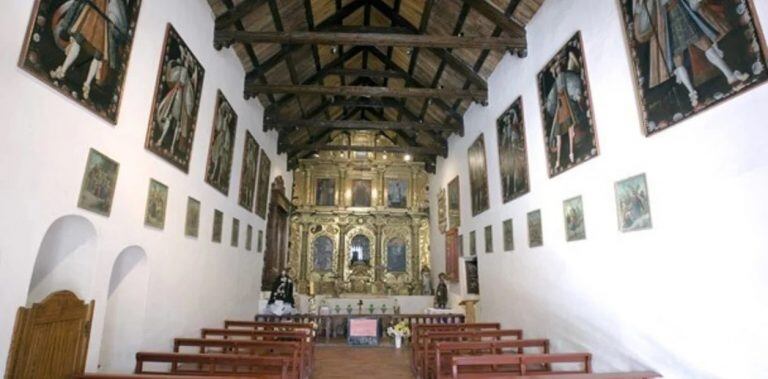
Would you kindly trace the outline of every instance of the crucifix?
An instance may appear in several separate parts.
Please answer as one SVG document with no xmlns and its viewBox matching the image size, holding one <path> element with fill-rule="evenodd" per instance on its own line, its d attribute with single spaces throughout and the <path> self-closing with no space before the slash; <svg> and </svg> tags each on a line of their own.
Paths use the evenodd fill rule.
<svg viewBox="0 0 768 379">
<path fill-rule="evenodd" d="M 360 299 L 357 304 L 358 306 L 358 314 L 362 314 L 362 311 L 363 301 Z"/>
</svg>

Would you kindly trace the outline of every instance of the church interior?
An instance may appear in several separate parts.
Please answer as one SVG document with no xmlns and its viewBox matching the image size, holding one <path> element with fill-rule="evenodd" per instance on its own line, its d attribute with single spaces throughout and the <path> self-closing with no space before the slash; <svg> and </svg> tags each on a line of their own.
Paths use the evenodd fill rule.
<svg viewBox="0 0 768 379">
<path fill-rule="evenodd" d="M 0 145 L 0 282 L 0 369 L 8 379 L 295 378 L 540 378 L 545 379 L 768 378 L 768 231 L 768 136 L 767 37 L 768 0 L 10 0 L 0 3 L 0 107 L 6 114 Z"/>
</svg>

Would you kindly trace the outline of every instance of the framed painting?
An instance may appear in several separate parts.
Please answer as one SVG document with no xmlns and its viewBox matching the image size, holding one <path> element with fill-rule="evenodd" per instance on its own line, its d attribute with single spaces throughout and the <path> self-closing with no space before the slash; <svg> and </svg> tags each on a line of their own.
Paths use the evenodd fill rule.
<svg viewBox="0 0 768 379">
<path fill-rule="evenodd" d="M 327 236 L 319 236 L 312 242 L 312 247 L 313 271 L 321 273 L 333 272 L 333 266 L 334 244 L 332 239 Z"/>
<path fill-rule="evenodd" d="M 403 238 L 396 237 L 388 240 L 386 244 L 387 264 L 387 272 L 402 273 L 406 272 L 407 265 L 406 242 Z"/>
<path fill-rule="evenodd" d="M 233 218 L 232 223 L 231 238 L 231 242 L 230 242 L 232 247 L 238 247 L 239 243 L 239 236 L 240 222 L 237 218 Z"/>
<path fill-rule="evenodd" d="M 467 293 L 469 294 L 480 295 L 479 281 L 478 260 L 476 257 L 475 259 L 465 260 L 465 269 L 467 288 Z"/>
<path fill-rule="evenodd" d="M 213 226 L 212 235 L 212 241 L 214 242 L 221 243 L 222 239 L 223 227 L 223 213 L 218 210 L 214 210 Z"/>
<path fill-rule="evenodd" d="M 476 244 L 476 236 L 475 231 L 471 231 L 470 233 L 469 240 L 469 252 L 470 256 L 475 256 L 477 255 Z"/>
<path fill-rule="evenodd" d="M 470 188 L 472 215 L 475 216 L 483 212 L 489 208 L 489 196 L 487 172 L 487 164 L 485 152 L 484 135 L 481 133 L 468 149 L 468 158 L 470 182 Z"/>
<path fill-rule="evenodd" d="M 164 227 L 167 206 L 168 192 L 168 187 L 154 179 L 150 179 L 149 183 L 149 187 L 144 220 L 145 225 L 157 228 L 162 230 Z"/>
<path fill-rule="evenodd" d="M 586 239 L 586 235 L 584 217 L 583 201 L 581 195 L 573 198 L 565 200 L 563 203 L 564 221 L 565 225 L 566 241 L 574 241 Z"/>
<path fill-rule="evenodd" d="M 387 208 L 405 209 L 408 205 L 408 180 L 399 178 L 390 178 L 386 180 L 387 200 Z"/>
<path fill-rule="evenodd" d="M 188 172 L 193 144 L 205 70 L 190 49 L 172 26 L 168 23 L 150 115 L 149 124 L 145 144 L 146 148 L 179 168 L 184 172 Z"/>
<path fill-rule="evenodd" d="M 489 225 L 484 228 L 484 232 L 485 252 L 488 253 L 493 253 L 493 240 L 492 225 Z"/>
<path fill-rule="evenodd" d="M 269 195 L 269 182 L 271 170 L 271 162 L 265 151 L 262 148 L 259 161 L 259 168 L 257 184 L 257 191 L 255 213 L 263 219 L 266 219 L 268 197 Z"/>
<path fill-rule="evenodd" d="M 438 194 L 437 203 L 437 214 L 439 231 L 442 233 L 445 233 L 447 229 L 447 225 L 446 208 L 447 207 L 446 200 L 446 189 L 441 188 Z"/>
<path fill-rule="evenodd" d="M 455 228 L 459 227 L 461 223 L 460 212 L 460 197 L 459 180 L 459 176 L 457 176 L 449 182 L 447 187 L 448 191 L 448 228 Z"/>
<path fill-rule="evenodd" d="M 363 179 L 355 179 L 351 181 L 352 189 L 352 207 L 371 207 L 371 203 L 372 181 Z"/>
<path fill-rule="evenodd" d="M 361 234 L 357 234 L 350 241 L 348 262 L 351 267 L 357 264 L 363 264 L 367 266 L 371 264 L 371 240 L 365 235 Z"/>
<path fill-rule="evenodd" d="M 445 241 L 446 245 L 445 256 L 445 272 L 448 278 L 451 282 L 455 282 L 459 280 L 459 251 L 460 247 L 459 245 L 460 241 L 457 228 L 454 228 L 447 231 Z"/>
<path fill-rule="evenodd" d="M 258 231 L 257 244 L 257 252 L 260 253 L 263 251 L 263 231 L 261 230 Z"/>
<path fill-rule="evenodd" d="M 191 197 L 188 197 L 187 208 L 185 223 L 185 235 L 191 237 L 198 237 L 199 233 L 199 227 L 201 206 L 201 202 Z"/>
<path fill-rule="evenodd" d="M 80 193 L 78 200 L 78 207 L 106 216 L 110 215 L 117 179 L 120 164 L 94 149 L 90 149 L 81 186 Z"/>
<path fill-rule="evenodd" d="M 527 151 L 522 104 L 522 98 L 518 97 L 499 117 L 496 125 L 501 182 L 502 198 L 504 204 L 529 192 L 529 179 Z"/>
<path fill-rule="evenodd" d="M 248 224 L 246 228 L 246 232 L 245 247 L 246 251 L 251 251 L 252 249 L 253 235 L 253 229 L 252 225 Z"/>
<path fill-rule="evenodd" d="M 319 178 L 316 180 L 315 193 L 315 205 L 320 206 L 331 206 L 335 205 L 335 179 L 331 178 Z"/>
<path fill-rule="evenodd" d="M 528 233 L 529 248 L 538 247 L 543 246 L 543 232 L 541 212 L 540 210 L 530 211 L 527 215 Z"/>
<path fill-rule="evenodd" d="M 55 0 L 36 0 L 34 4 L 19 62 L 20 67 L 65 96 L 85 107 L 112 124 L 116 124 L 121 102 L 124 82 L 142 0 L 81 1 Z"/>
<path fill-rule="evenodd" d="M 259 153 L 259 145 L 249 131 L 246 130 L 246 134 L 241 171 L 241 178 L 238 199 L 239 205 L 248 210 L 253 211 Z"/>
<path fill-rule="evenodd" d="M 514 246 L 513 223 L 513 219 L 508 219 L 503 222 L 503 247 L 505 252 L 514 250 Z"/>
<path fill-rule="evenodd" d="M 462 234 L 461 234 L 459 235 L 458 236 L 458 252 L 460 257 L 464 257 L 465 253 L 464 252 L 464 243 L 463 245 L 464 239 Z"/>
<path fill-rule="evenodd" d="M 766 58 L 768 53 L 752 0 L 730 1 L 707 1 L 619 0 L 625 33 L 644 134 L 649 135 L 665 129 L 766 81 Z"/>
<path fill-rule="evenodd" d="M 636 230 L 650 229 L 652 225 L 649 196 L 646 178 L 646 174 L 641 174 L 616 182 L 615 189 L 619 230 L 623 232 L 638 231 Z"/>
<path fill-rule="evenodd" d="M 205 181 L 226 196 L 228 194 L 231 175 L 232 163 L 236 132 L 236 128 L 238 117 L 231 105 L 221 91 L 218 90 L 213 123 L 206 166 Z"/>
<path fill-rule="evenodd" d="M 583 43 L 579 31 L 563 46 L 538 74 L 537 78 L 541 107 L 548 172 L 549 176 L 553 177 L 598 155 L 599 150 L 588 79 L 583 50 Z"/>
</svg>

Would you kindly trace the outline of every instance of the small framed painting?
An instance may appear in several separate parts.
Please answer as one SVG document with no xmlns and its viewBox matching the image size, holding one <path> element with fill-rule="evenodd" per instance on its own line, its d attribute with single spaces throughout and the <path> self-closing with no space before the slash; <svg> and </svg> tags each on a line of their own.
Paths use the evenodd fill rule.
<svg viewBox="0 0 768 379">
<path fill-rule="evenodd" d="M 90 149 L 86 164 L 85 171 L 78 200 L 78 207 L 106 216 L 110 215 L 117 179 L 119 167 L 118 163 L 94 149 Z"/>
<path fill-rule="evenodd" d="M 252 225 L 248 224 L 246 228 L 246 234 L 245 247 L 246 251 L 251 251 L 252 249 L 253 235 L 253 229 Z"/>
<path fill-rule="evenodd" d="M 408 205 L 408 179 L 392 178 L 386 180 L 387 186 L 386 188 L 387 192 L 387 208 L 405 209 Z"/>
<path fill-rule="evenodd" d="M 574 241 L 586 239 L 583 204 L 581 195 L 564 201 L 563 206 L 564 217 L 565 223 L 566 241 Z"/>
<path fill-rule="evenodd" d="M 239 234 L 240 222 L 237 218 L 233 218 L 232 222 L 231 239 L 231 246 L 234 247 L 238 247 L 239 243 Z"/>
<path fill-rule="evenodd" d="M 493 226 L 489 225 L 484 228 L 485 250 L 486 253 L 493 253 L 493 238 L 492 227 Z"/>
<path fill-rule="evenodd" d="M 352 193 L 352 207 L 371 207 L 371 203 L 372 181 L 364 179 L 355 179 L 351 181 Z"/>
<path fill-rule="evenodd" d="M 316 180 L 315 199 L 315 205 L 320 206 L 331 206 L 335 205 L 335 180 L 332 178 L 320 178 Z"/>
<path fill-rule="evenodd" d="M 191 197 L 188 197 L 186 218 L 185 223 L 185 235 L 191 237 L 198 237 L 199 233 L 199 227 L 201 202 Z"/>
<path fill-rule="evenodd" d="M 212 241 L 217 243 L 221 243 L 222 239 L 223 225 L 223 213 L 218 210 L 214 210 L 213 226 L 212 235 Z"/>
<path fill-rule="evenodd" d="M 476 244 L 476 235 L 475 231 L 471 231 L 470 233 L 469 242 L 469 250 L 470 256 L 475 256 L 477 255 Z"/>
<path fill-rule="evenodd" d="M 258 231 L 257 244 L 257 252 L 261 253 L 263 250 L 263 231 L 261 230 Z"/>
<path fill-rule="evenodd" d="M 528 213 L 527 215 L 528 233 L 529 246 L 530 248 L 543 246 L 543 234 L 542 221 L 541 210 L 536 210 Z"/>
<path fill-rule="evenodd" d="M 465 270 L 467 285 L 467 293 L 469 294 L 480 295 L 479 281 L 478 262 L 477 258 L 469 260 L 465 260 Z"/>
<path fill-rule="evenodd" d="M 513 223 L 513 219 L 508 219 L 503 222 L 503 245 L 504 251 L 513 251 L 514 249 Z"/>
<path fill-rule="evenodd" d="M 164 227 L 166 213 L 168 193 L 168 187 L 154 179 L 150 179 L 148 194 L 145 213 L 145 225 L 157 228 L 162 230 Z"/>
<path fill-rule="evenodd" d="M 616 182 L 615 189 L 619 230 L 625 232 L 636 231 L 646 229 L 650 229 L 652 225 L 649 196 L 646 178 L 646 174 L 641 174 Z"/>
</svg>

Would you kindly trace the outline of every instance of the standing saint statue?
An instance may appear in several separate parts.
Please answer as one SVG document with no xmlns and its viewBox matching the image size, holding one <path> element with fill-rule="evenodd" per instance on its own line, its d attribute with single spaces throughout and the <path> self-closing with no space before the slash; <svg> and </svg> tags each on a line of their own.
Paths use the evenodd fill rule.
<svg viewBox="0 0 768 379">
<path fill-rule="evenodd" d="M 445 309 L 448 301 L 448 292 L 447 285 L 445 282 L 446 273 L 439 273 L 439 283 L 437 286 L 435 293 L 435 304 L 438 309 Z"/>
<path fill-rule="evenodd" d="M 293 282 L 286 270 L 282 270 L 280 276 L 276 278 L 273 283 L 267 308 L 267 313 L 276 314 L 274 315 L 290 314 L 294 312 Z"/>
</svg>

